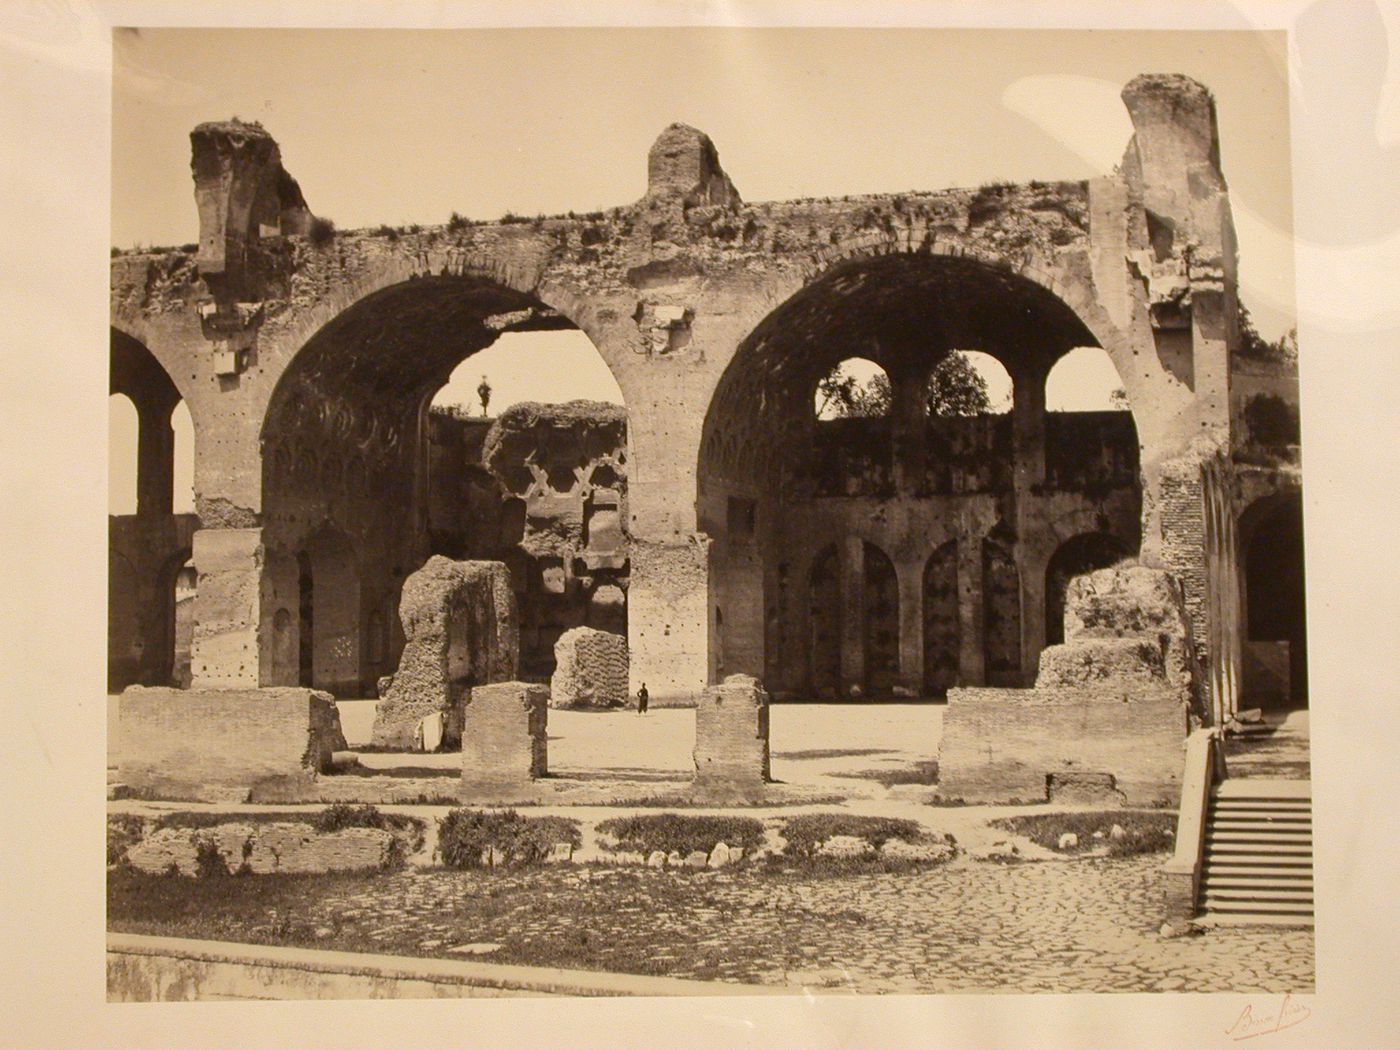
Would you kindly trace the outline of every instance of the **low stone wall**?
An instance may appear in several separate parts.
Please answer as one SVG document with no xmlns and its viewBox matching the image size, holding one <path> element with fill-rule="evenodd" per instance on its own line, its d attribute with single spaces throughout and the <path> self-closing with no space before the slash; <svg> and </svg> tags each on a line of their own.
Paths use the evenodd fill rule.
<svg viewBox="0 0 1400 1050">
<path fill-rule="evenodd" d="M 208 828 L 164 828 L 155 831 L 127 851 L 127 862 L 147 874 L 165 874 L 172 871 L 185 876 L 221 873 L 200 870 L 203 865 L 217 863 L 226 874 L 312 874 L 389 868 L 396 860 L 393 833 L 373 828 L 349 828 L 321 834 L 304 822 L 253 824 L 233 822 Z"/>
<path fill-rule="evenodd" d="M 730 675 L 722 684 L 705 688 L 696 709 L 695 788 L 707 794 L 731 794 L 746 795 L 761 792 L 770 778 L 769 723 L 768 696 L 756 678 L 745 675 Z"/>
<path fill-rule="evenodd" d="M 566 631 L 554 646 L 556 668 L 550 682 L 549 705 L 557 708 L 622 706 L 628 702 L 628 653 L 626 639 L 619 635 L 586 627 L 578 627 Z"/>
<path fill-rule="evenodd" d="M 1049 777 L 1073 774 L 1108 774 L 1125 805 L 1176 804 L 1179 796 L 1184 744 L 1188 730 L 1187 706 L 1179 691 L 1169 686 L 1082 685 L 1076 688 L 994 689 L 950 689 L 939 756 L 939 794 L 971 803 L 1036 802 L 1048 800 Z"/>
<path fill-rule="evenodd" d="M 121 781 L 132 798 L 213 801 L 247 801 L 254 791 L 268 787 L 293 796 L 309 789 L 318 773 L 330 771 L 332 751 L 346 747 L 332 695 L 303 688 L 216 690 L 129 687 L 121 696 L 118 713 L 118 758 Z"/>
<path fill-rule="evenodd" d="M 107 985 L 109 1002 L 143 1002 L 217 1000 L 409 999 L 523 996 L 643 996 L 791 994 L 790 988 L 538 967 L 206 941 L 117 933 L 107 933 Z"/>
<path fill-rule="evenodd" d="M 526 785 L 547 774 L 547 746 L 546 731 L 548 690 L 541 685 L 519 682 L 503 682 L 473 688 L 465 710 L 462 737 L 462 788 L 465 799 L 484 793 L 494 794 L 511 785 Z"/>
</svg>

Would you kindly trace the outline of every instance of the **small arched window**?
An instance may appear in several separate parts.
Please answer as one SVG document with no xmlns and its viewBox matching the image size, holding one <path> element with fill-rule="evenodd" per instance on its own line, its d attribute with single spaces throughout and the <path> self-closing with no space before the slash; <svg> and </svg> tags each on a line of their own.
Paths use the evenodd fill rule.
<svg viewBox="0 0 1400 1050">
<path fill-rule="evenodd" d="M 1106 351 L 1097 347 L 1082 347 L 1067 352 L 1054 366 L 1046 379 L 1046 410 L 1053 412 L 1088 412 L 1126 410 L 1129 406 L 1118 372 Z"/>
<path fill-rule="evenodd" d="M 934 366 L 927 381 L 925 404 L 929 416 L 969 416 L 983 414 L 1004 414 L 1011 410 L 1013 395 L 1013 381 L 1003 364 L 996 358 L 980 351 L 952 350 Z"/>
<path fill-rule="evenodd" d="M 854 357 L 843 360 L 818 381 L 814 395 L 814 413 L 819 420 L 842 418 L 887 416 L 891 411 L 892 392 L 889 377 L 881 366 L 865 358 Z"/>
</svg>

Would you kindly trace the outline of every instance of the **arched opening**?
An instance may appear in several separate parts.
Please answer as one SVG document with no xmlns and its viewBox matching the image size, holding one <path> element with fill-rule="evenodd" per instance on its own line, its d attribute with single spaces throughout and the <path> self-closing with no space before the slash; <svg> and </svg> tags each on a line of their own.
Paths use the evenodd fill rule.
<svg viewBox="0 0 1400 1050">
<path fill-rule="evenodd" d="M 312 557 L 309 597 L 299 588 L 287 608 L 310 608 L 313 679 L 343 698 L 375 695 L 375 682 L 395 669 L 405 641 L 397 610 L 403 581 L 431 556 L 504 562 L 510 569 L 519 615 L 519 678 L 544 683 L 554 671 L 554 645 L 569 628 L 585 626 L 625 634 L 629 556 L 626 524 L 626 415 L 618 386 L 593 343 L 568 319 L 537 299 L 482 276 L 427 276 L 387 287 L 363 297 L 311 337 L 290 364 L 275 390 L 263 428 L 264 535 L 273 559 L 295 559 L 314 530 L 327 526 L 346 539 L 345 594 L 358 604 L 330 625 L 325 569 Z M 305 652 L 295 662 L 273 659 L 274 678 L 302 678 Z M 345 652 L 329 665 L 318 650 L 331 639 Z"/>
<path fill-rule="evenodd" d="M 957 540 L 950 540 L 939 546 L 927 560 L 923 576 L 924 656 L 924 693 L 929 696 L 941 696 L 958 681 L 961 642 L 957 574 Z"/>
<path fill-rule="evenodd" d="M 188 482 L 193 470 L 189 442 L 189 414 L 170 375 L 146 345 L 113 327 L 110 331 L 109 424 L 109 600 L 109 688 L 118 691 L 132 684 L 159 686 L 188 682 L 188 660 L 177 667 L 176 576 L 188 560 L 193 533 L 198 527 Z M 175 492 L 177 462 L 182 463 L 187 489 L 178 497 Z M 192 596 L 187 595 L 181 610 L 183 628 L 192 620 Z"/>
<path fill-rule="evenodd" d="M 364 647 L 361 626 L 362 614 L 360 576 L 355 548 L 346 534 L 327 524 L 313 533 L 297 556 L 299 632 L 298 659 L 298 685 L 325 690 L 339 696 L 361 696 L 367 686 L 365 669 L 361 663 Z"/>
<path fill-rule="evenodd" d="M 1046 617 L 1046 645 L 1061 644 L 1064 640 L 1064 613 L 1067 589 L 1070 581 L 1076 576 L 1114 565 L 1127 555 L 1123 544 L 1113 536 L 1099 532 L 1078 535 L 1067 540 L 1057 548 L 1047 564 L 1045 589 Z"/>
<path fill-rule="evenodd" d="M 1302 505 L 1300 494 L 1293 492 L 1263 498 L 1249 507 L 1240 518 L 1240 538 L 1244 564 L 1244 609 L 1245 629 L 1243 690 L 1244 705 L 1275 709 L 1308 707 L 1308 699 Z"/>
<path fill-rule="evenodd" d="M 125 393 L 111 393 L 109 397 L 109 461 L 108 481 L 109 515 L 132 515 L 136 513 L 138 496 L 137 473 L 140 422 L 136 407 Z"/>
<path fill-rule="evenodd" d="M 818 420 L 829 420 L 845 418 L 867 418 L 887 416 L 891 409 L 891 387 L 888 375 L 878 364 L 863 357 L 852 357 L 841 361 L 818 381 L 813 397 L 814 412 Z"/>
<path fill-rule="evenodd" d="M 950 350 L 932 370 L 927 381 L 925 409 L 930 416 L 973 416 L 982 414 L 999 415 L 1011 412 L 1014 386 L 1012 377 L 1000 360 L 989 354 L 974 350 Z"/>
<path fill-rule="evenodd" d="M 868 697 L 890 697 L 899 683 L 900 663 L 899 659 L 900 615 L 898 584 L 894 565 L 886 554 L 873 544 L 865 543 L 863 547 L 864 691 Z"/>
<path fill-rule="evenodd" d="M 1078 347 L 1058 358 L 1045 381 L 1045 472 L 1047 483 L 1056 489 L 1117 496 L 1112 506 L 1101 507 L 1116 535 L 1131 536 L 1126 553 L 1135 553 L 1139 545 L 1140 523 L 1139 445 L 1136 428 L 1119 374 L 1107 352 L 1097 347 Z"/>
<path fill-rule="evenodd" d="M 982 542 L 983 651 L 986 685 L 1012 687 L 1025 685 L 1021 639 L 1021 600 L 1020 577 L 1014 554 L 1015 538 L 1006 527 L 998 525 Z"/>
<path fill-rule="evenodd" d="M 1080 347 L 1071 350 L 1058 360 L 1047 376 L 1045 398 L 1047 410 L 1053 412 L 1093 412 L 1126 410 L 1128 406 L 1127 397 L 1116 368 L 1107 353 L 1099 347 Z"/>
<path fill-rule="evenodd" d="M 194 429 L 191 414 L 185 401 L 181 400 L 173 409 L 170 418 L 173 443 L 172 452 L 172 509 L 174 514 L 195 513 L 194 484 Z"/>
<path fill-rule="evenodd" d="M 1132 417 L 1055 428 L 1043 400 L 1046 376 L 1072 349 L 1096 344 L 1094 333 L 1066 302 L 1033 280 L 991 262 L 921 251 L 893 251 L 836 262 L 771 312 L 742 343 L 718 384 L 706 416 L 697 468 L 698 528 L 712 539 L 711 581 L 731 610 L 738 597 L 767 612 L 756 669 L 775 700 L 846 696 L 876 673 L 884 695 L 940 697 L 951 684 L 1021 686 L 1033 679 L 1039 648 L 1044 560 L 1067 522 L 1109 522 L 1109 532 L 1135 532 L 1141 495 Z M 836 618 L 859 608 L 846 564 L 861 542 L 877 547 L 894 570 L 879 577 L 892 594 L 895 655 L 886 634 L 880 672 L 869 659 L 871 620 L 856 630 Z M 812 393 L 839 365 L 857 356 L 879 367 L 888 396 L 887 414 L 820 419 Z M 752 507 L 757 534 L 741 539 L 729 509 L 742 502 Z M 785 564 L 812 566 L 806 587 L 784 587 Z M 1046 476 L 1052 445 L 1066 466 L 1057 479 Z M 742 644 L 738 622 L 726 624 L 726 651 Z M 1129 462 L 1130 469 L 1105 471 L 1082 464 Z M 823 646 L 789 644 L 804 637 Z M 988 521 L 1005 522 L 988 536 Z"/>
</svg>

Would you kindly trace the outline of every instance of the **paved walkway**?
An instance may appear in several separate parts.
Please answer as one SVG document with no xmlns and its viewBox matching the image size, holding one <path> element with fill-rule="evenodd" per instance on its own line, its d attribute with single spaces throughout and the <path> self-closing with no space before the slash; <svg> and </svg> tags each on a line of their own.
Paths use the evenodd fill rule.
<svg viewBox="0 0 1400 1050">
<path fill-rule="evenodd" d="M 1310 779 L 1310 725 L 1309 710 L 1264 712 L 1263 721 L 1272 730 L 1268 733 L 1226 737 L 1226 759 L 1229 776 L 1233 778 L 1250 778 L 1304 780 Z"/>
<path fill-rule="evenodd" d="M 1313 931 L 1228 929 L 1167 941 L 1156 933 L 1159 911 L 1155 875 L 1161 856 L 1006 865 L 966 861 L 916 874 L 861 874 L 838 877 L 765 875 L 750 871 L 676 874 L 640 869 L 548 869 L 531 873 L 409 872 L 312 897 L 292 915 L 269 916 L 264 936 L 274 930 L 329 947 L 403 951 L 406 941 L 424 954 L 457 957 L 450 949 L 467 944 L 499 945 L 487 956 L 494 962 L 548 965 L 789 986 L 838 987 L 863 992 L 1064 992 L 1165 991 L 1307 992 L 1313 989 Z"/>
</svg>

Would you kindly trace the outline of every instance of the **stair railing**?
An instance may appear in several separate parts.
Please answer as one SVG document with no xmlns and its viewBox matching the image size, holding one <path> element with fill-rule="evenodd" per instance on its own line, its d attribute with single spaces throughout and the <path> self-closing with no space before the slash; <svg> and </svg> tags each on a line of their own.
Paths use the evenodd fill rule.
<svg viewBox="0 0 1400 1050">
<path fill-rule="evenodd" d="M 1196 914 L 1211 792 L 1227 775 L 1224 753 L 1219 727 L 1196 729 L 1187 739 L 1174 854 L 1162 869 L 1166 924 L 1183 928 Z"/>
</svg>

